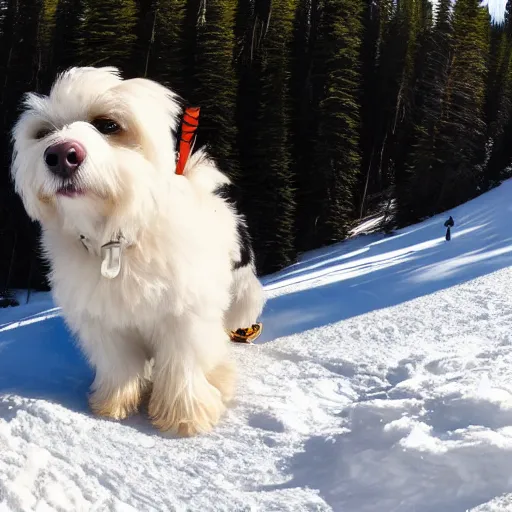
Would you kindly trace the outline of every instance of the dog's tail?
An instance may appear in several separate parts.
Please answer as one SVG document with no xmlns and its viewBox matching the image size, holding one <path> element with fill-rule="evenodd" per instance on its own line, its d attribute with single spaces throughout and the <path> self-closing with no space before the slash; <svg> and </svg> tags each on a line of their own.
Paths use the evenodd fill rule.
<svg viewBox="0 0 512 512">
<path fill-rule="evenodd" d="M 232 300 L 231 304 L 225 316 L 225 328 L 231 331 L 235 331 L 240 328 L 245 328 L 249 327 L 257 322 L 262 312 L 265 301 L 263 288 L 254 271 L 253 265 L 249 264 L 233 270 L 233 279 L 231 292 Z"/>
</svg>

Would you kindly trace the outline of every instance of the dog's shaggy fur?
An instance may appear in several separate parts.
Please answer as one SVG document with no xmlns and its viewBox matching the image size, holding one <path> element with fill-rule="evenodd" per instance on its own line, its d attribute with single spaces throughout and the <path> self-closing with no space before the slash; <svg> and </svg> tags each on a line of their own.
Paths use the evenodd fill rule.
<svg viewBox="0 0 512 512">
<path fill-rule="evenodd" d="M 175 175 L 176 133 L 181 115 L 180 101 L 170 90 L 148 79 L 122 79 L 115 68 L 72 68 L 58 77 L 48 96 L 26 95 L 24 110 L 14 128 L 13 181 L 30 217 L 42 223 L 42 244 L 51 265 L 50 277 L 54 298 L 96 373 L 90 396 L 90 407 L 98 414 L 119 420 L 136 411 L 144 394 L 149 393 L 149 415 L 157 428 L 185 435 L 207 432 L 216 425 L 234 391 L 234 368 L 230 357 L 227 331 L 252 325 L 261 313 L 264 304 L 263 291 L 255 273 L 254 258 L 245 222 L 230 199 L 230 182 L 202 149 L 191 155 L 183 176 Z M 56 143 L 77 140 L 85 150 L 86 158 L 72 177 L 58 177 L 45 165 L 45 150 Z M 121 234 L 125 238 L 120 273 L 112 280 L 101 275 L 102 246 Z M 99 133 L 97 119 L 114 121 L 120 129 L 110 134 Z"/>
</svg>

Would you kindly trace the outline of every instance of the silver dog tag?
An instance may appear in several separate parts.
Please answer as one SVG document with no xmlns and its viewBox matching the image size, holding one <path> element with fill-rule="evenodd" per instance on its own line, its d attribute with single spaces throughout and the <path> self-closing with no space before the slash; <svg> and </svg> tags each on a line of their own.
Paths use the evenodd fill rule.
<svg viewBox="0 0 512 512">
<path fill-rule="evenodd" d="M 122 246 L 121 241 L 111 241 L 101 247 L 102 255 L 101 272 L 102 276 L 109 279 L 113 279 L 118 276 L 121 268 Z"/>
</svg>

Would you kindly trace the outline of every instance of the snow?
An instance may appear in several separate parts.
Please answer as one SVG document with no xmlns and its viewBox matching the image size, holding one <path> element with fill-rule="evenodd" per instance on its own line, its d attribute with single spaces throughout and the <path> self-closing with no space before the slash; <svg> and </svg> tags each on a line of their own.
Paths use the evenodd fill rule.
<svg viewBox="0 0 512 512">
<path fill-rule="evenodd" d="M 383 221 L 385 217 L 385 214 L 379 212 L 368 217 L 362 220 L 350 230 L 349 235 L 350 237 L 354 237 L 360 235 L 365 235 L 374 232 L 379 231 L 380 226 Z"/>
<path fill-rule="evenodd" d="M 255 346 L 232 346 L 239 364 L 240 380 L 236 401 L 216 430 L 207 436 L 183 440 L 155 432 L 144 412 L 118 423 L 91 416 L 87 406 L 87 391 L 93 375 L 65 329 L 60 313 L 47 294 L 34 294 L 28 304 L 0 310 L 0 512 L 13 511 L 276 511 L 403 512 L 502 512 L 512 510 L 512 319 L 510 285 L 512 277 L 512 180 L 452 211 L 389 235 L 376 234 L 356 236 L 344 243 L 306 254 L 297 264 L 263 279 L 269 299 L 264 315 L 264 332 Z M 444 241 L 444 222 L 451 214 L 455 221 L 451 242 Z"/>
</svg>

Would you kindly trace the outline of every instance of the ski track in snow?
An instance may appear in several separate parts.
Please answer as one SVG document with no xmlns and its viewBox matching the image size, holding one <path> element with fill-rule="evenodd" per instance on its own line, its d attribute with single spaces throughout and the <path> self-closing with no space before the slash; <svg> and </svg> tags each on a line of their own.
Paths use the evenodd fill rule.
<svg viewBox="0 0 512 512">
<path fill-rule="evenodd" d="M 512 225 L 510 221 L 512 181 L 450 212 L 390 235 L 360 236 L 333 247 L 309 253 L 288 269 L 263 279 L 269 298 L 264 315 L 265 330 L 255 346 L 232 346 L 239 364 L 240 382 L 236 401 L 213 433 L 186 440 L 156 433 L 144 411 L 120 423 L 92 417 L 87 406 L 87 390 L 93 376 L 67 332 L 57 310 L 47 294 L 36 294 L 29 304 L 0 311 L 0 511 L 291 511 L 390 512 L 498 512 L 512 511 L 512 316 L 510 293 L 512 272 Z M 451 242 L 445 243 L 443 221 L 452 213 L 456 223 Z"/>
</svg>

